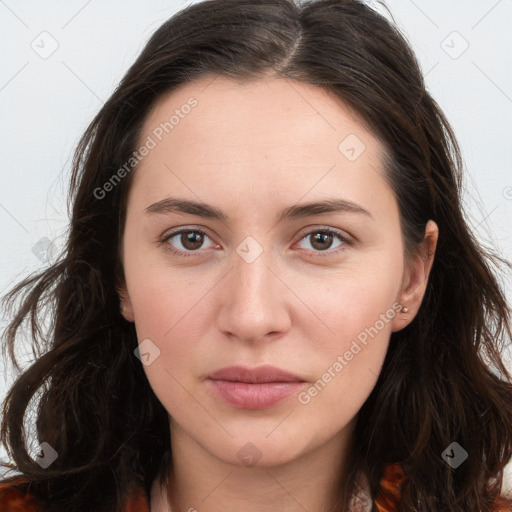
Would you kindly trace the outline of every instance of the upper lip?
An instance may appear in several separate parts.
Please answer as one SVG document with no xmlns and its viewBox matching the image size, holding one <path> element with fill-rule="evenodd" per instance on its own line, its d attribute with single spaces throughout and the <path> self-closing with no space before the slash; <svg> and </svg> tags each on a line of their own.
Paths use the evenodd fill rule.
<svg viewBox="0 0 512 512">
<path fill-rule="evenodd" d="M 249 367 L 237 365 L 222 368 L 207 375 L 207 378 L 215 380 L 224 380 L 237 382 L 254 383 L 287 382 L 304 382 L 304 379 L 287 371 L 271 365 L 264 365 L 256 367 Z"/>
</svg>

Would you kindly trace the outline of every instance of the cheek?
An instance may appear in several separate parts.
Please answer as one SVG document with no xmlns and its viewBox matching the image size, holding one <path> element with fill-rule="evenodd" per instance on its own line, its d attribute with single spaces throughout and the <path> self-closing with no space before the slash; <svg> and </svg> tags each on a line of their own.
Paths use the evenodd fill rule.
<svg viewBox="0 0 512 512">
<path fill-rule="evenodd" d="M 178 414 L 185 404 L 190 402 L 190 397 L 185 390 L 191 390 L 194 384 L 194 377 L 203 372 L 204 341 L 209 336 L 204 327 L 213 323 L 200 321 L 206 317 L 208 305 L 208 292 L 215 285 L 206 279 L 191 279 L 178 270 L 155 265 L 142 266 L 134 259 L 129 263 L 125 263 L 127 283 L 135 316 L 135 326 L 139 343 L 149 338 L 156 346 L 160 354 L 151 364 L 143 367 L 151 387 L 159 399 L 169 411 Z"/>
<path fill-rule="evenodd" d="M 204 308 L 206 301 L 200 299 L 207 293 L 207 288 L 203 286 L 195 288 L 186 294 L 182 291 L 188 287 L 177 279 L 172 279 L 163 272 L 154 280 L 150 275 L 145 275 L 139 286 L 135 285 L 131 293 L 132 306 L 135 312 L 135 325 L 139 342 L 147 338 L 151 339 L 157 346 L 160 351 L 159 362 L 175 374 L 187 369 L 190 371 L 191 365 L 186 366 L 182 363 L 196 348 L 196 341 L 205 337 L 200 320 L 205 314 Z"/>
<path fill-rule="evenodd" d="M 394 318 L 398 313 L 399 306 L 396 300 L 400 289 L 402 273 L 402 258 L 390 249 L 389 253 L 379 251 L 379 257 L 369 258 L 346 267 L 326 280 L 325 286 L 312 286 L 313 283 L 303 283 L 304 290 L 308 289 L 308 302 L 321 321 L 323 335 L 314 337 L 312 329 L 308 339 L 315 339 L 315 349 L 310 358 L 311 367 L 315 369 L 315 384 L 306 391 L 302 403 L 316 402 L 319 411 L 343 408 L 344 414 L 356 414 L 374 387 L 386 355 Z"/>
<path fill-rule="evenodd" d="M 168 288 L 160 286 L 164 284 L 161 280 L 158 286 L 152 287 L 152 293 L 146 293 L 146 289 L 139 294 L 134 293 L 135 299 L 134 308 L 136 312 L 136 328 L 139 344 L 145 339 L 150 339 L 158 348 L 158 357 L 150 364 L 143 367 L 149 383 L 158 399 L 172 416 L 186 417 L 191 414 L 200 417 L 200 411 L 194 409 L 190 399 L 190 392 L 194 392 L 195 378 L 200 371 L 198 367 L 198 354 L 199 341 L 205 337 L 196 332 L 194 319 L 198 314 L 199 305 L 193 306 L 197 301 L 184 301 L 182 295 L 168 292 Z"/>
<path fill-rule="evenodd" d="M 375 305 L 359 307 L 348 303 L 345 311 L 339 313 L 336 324 L 334 317 L 332 323 L 337 336 L 324 337 L 323 344 L 319 344 L 309 359 L 316 374 L 312 380 L 312 384 L 298 396 L 298 400 L 306 409 L 308 418 L 315 418 L 316 428 L 322 429 L 327 435 L 332 434 L 356 415 L 374 388 L 381 370 L 387 351 L 393 321 L 396 311 L 393 307 L 381 308 Z"/>
<path fill-rule="evenodd" d="M 396 301 L 400 291 L 403 266 L 399 251 L 376 251 L 372 254 L 356 255 L 347 260 L 347 264 L 319 279 L 317 275 L 302 279 L 298 293 L 307 298 L 307 303 L 316 314 L 324 334 L 315 346 L 331 354 L 333 350 L 345 350 L 348 344 L 362 333 L 361 337 L 364 338 L 364 332 L 378 322 L 377 327 L 389 334 L 391 330 L 391 321 L 382 326 L 381 315 L 394 318 L 397 308 Z"/>
</svg>

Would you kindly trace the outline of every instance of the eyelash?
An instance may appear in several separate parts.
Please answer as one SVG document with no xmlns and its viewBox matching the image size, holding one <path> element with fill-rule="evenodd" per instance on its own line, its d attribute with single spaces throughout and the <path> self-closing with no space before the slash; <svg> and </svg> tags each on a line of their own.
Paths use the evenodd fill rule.
<svg viewBox="0 0 512 512">
<path fill-rule="evenodd" d="M 322 233 L 328 233 L 334 235 L 343 243 L 335 249 L 322 251 L 315 250 L 311 251 L 318 257 L 333 256 L 345 250 L 347 246 L 353 245 L 353 242 L 339 231 L 329 227 L 314 229 L 304 234 L 299 240 L 299 242 L 313 234 Z M 193 251 L 183 251 L 176 249 L 167 242 L 172 238 L 183 233 L 190 233 L 188 232 L 198 233 L 209 238 L 210 238 L 207 233 L 200 229 L 195 229 L 188 228 L 177 230 L 165 235 L 160 241 L 160 245 L 165 245 L 164 250 L 173 254 L 184 257 L 188 257 L 196 255 L 200 252 L 199 250 Z"/>
</svg>

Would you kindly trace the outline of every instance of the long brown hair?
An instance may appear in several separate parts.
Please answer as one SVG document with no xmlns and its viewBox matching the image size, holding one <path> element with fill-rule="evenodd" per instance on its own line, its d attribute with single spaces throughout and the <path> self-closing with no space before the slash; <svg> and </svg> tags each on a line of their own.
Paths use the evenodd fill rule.
<svg viewBox="0 0 512 512">
<path fill-rule="evenodd" d="M 444 115 L 427 91 L 416 59 L 404 37 L 390 22 L 359 0 L 318 0 L 297 4 L 287 0 L 209 0 L 186 7 L 159 28 L 85 132 L 75 153 L 70 186 L 71 226 L 62 257 L 49 268 L 18 283 L 3 300 L 7 310 L 15 314 L 4 335 L 10 356 L 15 361 L 15 336 L 24 319 L 30 319 L 36 361 L 18 377 L 5 399 L 0 437 L 16 467 L 31 483 L 31 492 L 57 511 L 120 510 L 129 488 L 138 483 L 148 490 L 170 448 L 168 414 L 156 397 L 133 351 L 137 345 L 135 327 L 120 315 L 117 288 L 124 278 L 119 253 L 126 213 L 126 200 L 136 166 L 102 199 L 96 192 L 134 155 L 143 122 L 156 100 L 183 84 L 208 74 L 242 80 L 256 80 L 266 72 L 323 88 L 355 110 L 386 147 L 385 173 L 397 199 L 407 256 L 417 251 L 428 220 L 433 218 L 440 230 L 436 255 L 422 306 L 411 325 L 391 336 L 388 352 L 377 384 L 359 412 L 351 456 L 351 483 L 358 473 L 367 477 L 373 499 L 378 499 L 380 481 L 388 464 L 400 463 L 406 477 L 402 485 L 399 511 L 490 511 L 500 491 L 504 466 L 512 457 L 512 381 L 501 359 L 502 343 L 511 339 L 510 310 L 494 271 L 508 262 L 481 247 L 467 226 L 461 202 L 463 164 L 455 137 Z M 59 454 L 54 463 L 44 470 L 29 455 L 23 430 L 25 413 L 35 398 L 38 441 L 49 443 Z M 446 463 L 441 454 L 455 441 L 470 454 L 456 470 Z M 42 310 L 51 311 L 51 327 L 43 329 Z M 23 299 L 16 309 L 13 304 L 19 295 Z"/>
</svg>

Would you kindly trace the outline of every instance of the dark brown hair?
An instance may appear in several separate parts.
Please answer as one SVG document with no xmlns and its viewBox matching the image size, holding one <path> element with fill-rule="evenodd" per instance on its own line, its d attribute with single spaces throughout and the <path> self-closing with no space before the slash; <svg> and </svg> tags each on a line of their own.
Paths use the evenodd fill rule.
<svg viewBox="0 0 512 512">
<path fill-rule="evenodd" d="M 71 227 L 65 249 L 56 264 L 16 285 L 3 301 L 12 314 L 15 298 L 23 295 L 4 337 L 13 361 L 16 334 L 24 319 L 30 319 L 36 361 L 15 381 L 4 403 L 1 437 L 16 468 L 31 482 L 31 491 L 56 511 L 118 510 L 132 484 L 141 484 L 148 490 L 170 448 L 168 414 L 156 398 L 134 353 L 137 343 L 135 328 L 120 315 L 117 288 L 124 278 L 119 253 L 126 212 L 126 200 L 135 168 L 101 200 L 94 195 L 129 159 L 137 147 L 143 121 L 156 100 L 185 83 L 206 75 L 227 77 L 237 80 L 256 80 L 266 72 L 323 88 L 354 110 L 388 150 L 385 159 L 386 176 L 397 198 L 407 256 L 417 251 L 429 219 L 436 221 L 440 231 L 436 255 L 422 306 L 409 327 L 392 334 L 384 365 L 374 390 L 361 408 L 350 458 L 351 483 L 357 474 L 365 474 L 376 499 L 385 466 L 400 462 L 405 474 L 398 510 L 411 512 L 454 511 L 490 511 L 500 490 L 504 466 L 512 457 L 512 384 L 501 357 L 502 344 L 511 338 L 510 310 L 493 269 L 509 263 L 480 246 L 465 222 L 461 200 L 463 164 L 454 134 L 438 106 L 426 90 L 420 68 L 406 40 L 390 22 L 359 0 L 325 0 L 296 3 L 286 0 L 208 0 L 186 8 L 161 25 L 83 135 L 74 157 L 70 188 Z M 23 427 L 27 407 L 36 399 L 36 423 L 39 442 L 46 441 L 59 453 L 56 461 L 44 470 L 28 455 Z M 467 460 L 455 470 L 444 461 L 440 454 L 455 440 L 470 454 Z M 51 317 L 51 327 L 42 328 L 42 309 Z M 389 510 L 382 503 L 377 510 Z"/>
</svg>

